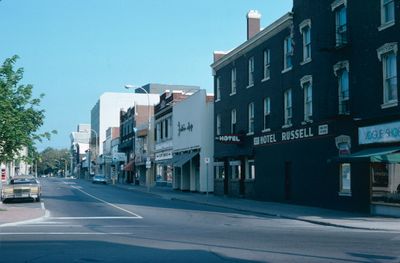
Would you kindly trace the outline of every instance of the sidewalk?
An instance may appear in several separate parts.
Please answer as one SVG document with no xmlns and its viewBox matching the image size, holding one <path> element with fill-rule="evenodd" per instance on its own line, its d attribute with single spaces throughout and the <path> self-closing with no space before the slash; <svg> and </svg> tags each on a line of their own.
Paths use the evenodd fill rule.
<svg viewBox="0 0 400 263">
<path fill-rule="evenodd" d="M 6 226 L 33 220 L 43 217 L 45 215 L 45 211 L 41 205 L 41 203 L 25 203 L 27 204 L 19 203 L 10 203 L 4 204 L 0 201 L 0 227 Z"/>
<path fill-rule="evenodd" d="M 359 214 L 319 208 L 270 202 L 264 202 L 246 199 L 224 197 L 211 194 L 208 195 L 199 193 L 183 192 L 173 190 L 167 187 L 153 187 L 149 190 L 143 186 L 118 184 L 114 187 L 124 188 L 133 191 L 138 191 L 157 195 L 163 198 L 171 200 L 176 200 L 230 209 L 241 212 L 247 212 L 259 214 L 303 221 L 321 225 L 332 226 L 346 228 L 367 230 L 400 231 L 400 218 L 396 218 L 372 216 L 365 214 Z"/>
</svg>

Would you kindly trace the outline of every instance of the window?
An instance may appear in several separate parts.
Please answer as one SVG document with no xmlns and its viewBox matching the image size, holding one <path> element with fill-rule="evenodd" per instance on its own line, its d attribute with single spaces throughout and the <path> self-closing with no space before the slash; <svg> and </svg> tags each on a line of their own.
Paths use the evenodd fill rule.
<svg viewBox="0 0 400 263">
<path fill-rule="evenodd" d="M 347 34 L 347 10 L 346 5 L 342 4 L 335 9 L 336 27 L 336 46 L 342 46 L 347 44 L 348 43 Z"/>
<path fill-rule="evenodd" d="M 225 170 L 224 163 L 222 162 L 216 162 L 214 163 L 215 167 L 215 179 L 217 180 L 221 180 L 225 179 Z"/>
<path fill-rule="evenodd" d="M 291 36 L 290 36 L 286 38 L 284 42 L 284 71 L 286 71 L 292 68 L 292 63 L 293 49 L 292 40 Z"/>
<path fill-rule="evenodd" d="M 378 58 L 382 61 L 383 71 L 383 103 L 382 108 L 390 107 L 393 106 L 397 106 L 398 99 L 397 70 L 397 43 L 387 43 L 379 48 L 377 51 L 378 53 Z"/>
<path fill-rule="evenodd" d="M 248 87 L 250 87 L 254 85 L 254 57 L 251 57 L 248 61 Z"/>
<path fill-rule="evenodd" d="M 339 114 L 350 114 L 350 110 L 349 83 L 349 62 L 347 61 L 340 61 L 334 65 L 334 74 L 337 76 L 338 80 L 338 110 Z"/>
<path fill-rule="evenodd" d="M 164 128 L 165 124 L 164 126 L 164 121 L 162 121 L 158 124 L 160 124 L 160 139 L 163 140 L 164 138 Z"/>
<path fill-rule="evenodd" d="M 168 131 L 169 129 L 169 139 L 173 138 L 172 137 L 172 117 L 169 117 L 169 122 L 168 123 L 169 127 Z"/>
<path fill-rule="evenodd" d="M 292 124 L 292 90 L 290 89 L 286 91 L 285 90 L 284 97 L 284 126 L 291 126 Z"/>
<path fill-rule="evenodd" d="M 307 19 L 300 24 L 300 31 L 302 35 L 303 45 L 303 63 L 309 62 L 311 59 L 311 20 Z"/>
<path fill-rule="evenodd" d="M 380 28 L 381 30 L 394 24 L 395 20 L 395 5 L 394 0 L 381 0 L 381 26 Z"/>
<path fill-rule="evenodd" d="M 217 114 L 216 119 L 216 135 L 221 135 L 221 115 L 219 114 Z"/>
<path fill-rule="evenodd" d="M 249 180 L 254 180 L 255 178 L 255 165 L 254 160 L 248 160 L 247 164 L 246 179 Z"/>
<path fill-rule="evenodd" d="M 160 141 L 161 139 L 161 123 L 157 123 L 156 126 L 156 141 Z"/>
<path fill-rule="evenodd" d="M 248 106 L 248 134 L 253 134 L 254 132 L 254 103 L 249 103 Z"/>
<path fill-rule="evenodd" d="M 304 94 L 304 122 L 311 121 L 313 112 L 312 105 L 312 76 L 310 75 L 306 75 L 300 80 L 300 84 L 303 90 Z"/>
<path fill-rule="evenodd" d="M 264 115 L 263 122 L 263 131 L 267 131 L 270 127 L 270 115 L 271 111 L 270 98 L 268 97 L 264 99 L 263 104 L 263 117 Z"/>
<path fill-rule="evenodd" d="M 231 72 L 231 95 L 236 94 L 236 88 L 237 84 L 236 75 L 236 68 L 233 68 Z"/>
<path fill-rule="evenodd" d="M 311 120 L 312 116 L 312 86 L 310 82 L 307 82 L 304 86 L 304 120 L 307 121 Z"/>
<path fill-rule="evenodd" d="M 239 180 L 241 177 L 241 168 L 240 164 L 235 164 L 231 165 L 231 179 L 234 180 Z M 236 162 L 241 162 L 239 161 L 233 161 Z"/>
<path fill-rule="evenodd" d="M 268 80 L 270 77 L 270 50 L 264 50 L 264 63 L 263 76 L 263 80 Z"/>
<path fill-rule="evenodd" d="M 236 111 L 234 108 L 231 112 L 231 133 L 234 134 L 236 133 Z"/>
<path fill-rule="evenodd" d="M 221 98 L 220 87 L 221 89 L 220 85 L 221 85 L 220 77 L 217 77 L 216 82 L 216 101 L 219 101 Z"/>
<path fill-rule="evenodd" d="M 341 163 L 340 166 L 340 194 L 351 194 L 351 167 L 350 163 Z"/>
</svg>

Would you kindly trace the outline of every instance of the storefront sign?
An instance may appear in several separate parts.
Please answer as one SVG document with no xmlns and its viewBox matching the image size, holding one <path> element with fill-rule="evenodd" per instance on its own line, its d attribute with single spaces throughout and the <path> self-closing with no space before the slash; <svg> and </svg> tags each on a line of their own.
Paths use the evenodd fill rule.
<svg viewBox="0 0 400 263">
<path fill-rule="evenodd" d="M 187 131 L 192 132 L 193 130 L 193 124 L 189 122 L 186 125 L 185 123 L 181 124 L 182 123 L 178 122 L 178 135 L 179 137 L 181 133 Z"/>
<path fill-rule="evenodd" d="M 382 143 L 396 142 L 400 141 L 400 122 L 392 122 L 394 123 L 390 123 L 359 128 L 359 144 L 363 144 Z"/>
<path fill-rule="evenodd" d="M 253 142 L 254 146 L 272 144 L 280 142 L 286 142 L 309 138 L 317 136 L 326 135 L 328 134 L 328 125 L 320 125 L 319 127 L 318 125 L 318 130 L 315 130 L 319 133 L 314 132 L 315 128 L 311 127 L 301 128 L 302 129 L 297 129 L 286 131 L 279 133 L 271 133 L 266 135 L 254 137 Z"/>
<path fill-rule="evenodd" d="M 215 140 L 222 143 L 231 144 L 238 144 L 242 143 L 242 135 L 238 135 L 229 134 L 225 135 L 217 136 L 216 135 Z"/>
<path fill-rule="evenodd" d="M 172 159 L 173 155 L 172 156 L 172 151 L 165 151 L 167 152 L 163 152 L 157 153 L 155 155 L 155 160 L 158 161 L 163 160 Z"/>
</svg>

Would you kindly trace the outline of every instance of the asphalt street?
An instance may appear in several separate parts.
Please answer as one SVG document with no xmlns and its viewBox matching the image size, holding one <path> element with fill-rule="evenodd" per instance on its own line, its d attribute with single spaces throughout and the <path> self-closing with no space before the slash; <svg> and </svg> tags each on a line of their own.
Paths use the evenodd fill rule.
<svg viewBox="0 0 400 263">
<path fill-rule="evenodd" d="M 258 215 L 174 200 L 168 200 L 149 193 L 137 192 L 106 185 L 94 185 L 88 181 L 53 178 L 46 178 L 41 180 L 43 188 L 42 202 L 46 210 L 46 217 L 28 223 L 11 225 L 0 228 L 0 262 L 400 262 L 400 232 L 356 230 L 317 225 L 299 221 Z M 19 205 L 41 205 L 37 203 L 24 203 Z"/>
</svg>

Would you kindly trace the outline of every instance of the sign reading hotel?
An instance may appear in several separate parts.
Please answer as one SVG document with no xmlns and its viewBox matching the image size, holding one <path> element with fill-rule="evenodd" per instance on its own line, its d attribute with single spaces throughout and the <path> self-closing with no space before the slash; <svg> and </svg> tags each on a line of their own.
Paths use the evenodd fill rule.
<svg viewBox="0 0 400 263">
<path fill-rule="evenodd" d="M 359 144 L 363 144 L 382 143 L 396 142 L 400 141 L 400 122 L 392 122 L 394 123 L 390 123 L 379 125 L 370 126 L 359 128 Z"/>
<path fill-rule="evenodd" d="M 295 129 L 278 133 L 272 133 L 261 136 L 254 137 L 253 142 L 254 146 L 265 145 L 272 144 L 280 142 L 285 142 L 294 141 L 319 136 L 328 135 L 328 124 L 318 126 L 316 131 L 314 127 L 308 127 L 299 129 Z"/>
<path fill-rule="evenodd" d="M 226 134 L 228 135 L 224 135 L 216 136 L 215 139 L 216 141 L 227 144 L 239 144 L 243 142 L 242 137 L 244 135 Z"/>
</svg>

